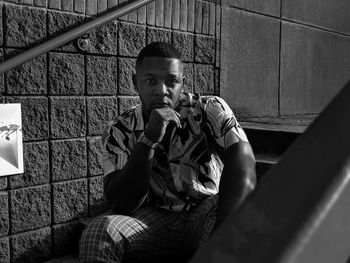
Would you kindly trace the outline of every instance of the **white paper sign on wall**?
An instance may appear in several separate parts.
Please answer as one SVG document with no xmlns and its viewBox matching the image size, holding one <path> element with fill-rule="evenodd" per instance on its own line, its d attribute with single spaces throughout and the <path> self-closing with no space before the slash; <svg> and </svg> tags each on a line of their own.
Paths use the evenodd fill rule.
<svg viewBox="0 0 350 263">
<path fill-rule="evenodd" d="M 15 174 L 19 174 L 24 172 L 23 161 L 23 150 L 22 131 L 21 108 L 21 104 L 14 103 L 12 104 L 0 104 L 0 176 L 3 176 Z"/>
</svg>

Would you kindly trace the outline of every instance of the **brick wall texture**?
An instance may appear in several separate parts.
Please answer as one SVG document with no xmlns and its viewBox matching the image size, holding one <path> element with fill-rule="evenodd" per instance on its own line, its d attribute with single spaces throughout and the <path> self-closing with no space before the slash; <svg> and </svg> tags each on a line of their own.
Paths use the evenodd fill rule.
<svg viewBox="0 0 350 263">
<path fill-rule="evenodd" d="M 0 101 L 22 103 L 22 116 L 24 140 L 24 153 L 25 173 L 0 178 L 0 262 L 41 262 L 54 257 L 76 252 L 80 229 L 79 218 L 100 214 L 108 208 L 103 196 L 103 184 L 100 137 L 108 121 L 139 101 L 131 79 L 137 55 L 141 48 L 153 41 L 166 41 L 174 44 L 182 51 L 185 64 L 186 90 L 199 92 L 206 95 L 218 94 L 219 89 L 215 74 L 220 71 L 219 64 L 219 47 L 220 1 L 188 0 L 158 0 L 121 18 L 93 30 L 89 34 L 89 47 L 87 51 L 80 51 L 74 41 L 36 58 L 3 74 L 0 80 Z M 0 49 L 1 59 L 7 59 L 20 53 L 24 50 L 57 36 L 114 7 L 128 1 L 106 0 L 10 0 L 0 2 Z"/>
<path fill-rule="evenodd" d="M 338 0 L 336 5 L 332 0 L 319 1 L 315 0 L 251 0 L 158 0 L 90 32 L 88 37 L 90 44 L 86 52 L 79 51 L 74 41 L 36 58 L 7 72 L 0 76 L 0 102 L 21 102 L 22 108 L 25 174 L 0 178 L 0 262 L 39 262 L 76 251 L 79 232 L 79 218 L 96 215 L 106 210 L 106 203 L 103 197 L 101 153 L 100 137 L 107 121 L 114 118 L 139 101 L 131 80 L 137 54 L 145 44 L 158 40 L 167 41 L 176 45 L 182 52 L 185 63 L 186 90 L 207 95 L 222 95 L 239 116 L 250 116 L 254 117 L 311 114 L 318 113 L 335 93 L 340 89 L 350 75 L 350 6 L 347 0 Z M 0 0 L 0 59 L 6 59 L 75 27 L 119 5 L 125 4 L 128 0 Z"/>
</svg>

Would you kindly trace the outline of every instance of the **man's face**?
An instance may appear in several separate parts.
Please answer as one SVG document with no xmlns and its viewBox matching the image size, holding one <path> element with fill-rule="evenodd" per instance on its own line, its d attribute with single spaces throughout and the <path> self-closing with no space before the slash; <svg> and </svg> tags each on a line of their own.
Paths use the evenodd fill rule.
<svg viewBox="0 0 350 263">
<path fill-rule="evenodd" d="M 136 76 L 133 78 L 135 86 L 138 92 L 143 105 L 143 109 L 147 115 L 155 108 L 169 107 L 173 109 L 178 105 L 180 95 L 182 91 L 184 79 L 183 74 L 183 66 L 181 60 L 174 58 L 152 57 L 145 57 L 140 65 L 137 66 L 136 71 Z"/>
</svg>

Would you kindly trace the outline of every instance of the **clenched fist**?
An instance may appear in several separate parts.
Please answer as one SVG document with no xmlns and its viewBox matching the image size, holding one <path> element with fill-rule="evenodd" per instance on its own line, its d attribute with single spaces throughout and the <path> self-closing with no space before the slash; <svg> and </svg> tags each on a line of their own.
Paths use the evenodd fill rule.
<svg viewBox="0 0 350 263">
<path fill-rule="evenodd" d="M 146 137 L 153 141 L 154 142 L 160 142 L 165 134 L 166 128 L 169 123 L 173 123 L 176 127 L 181 128 L 180 118 L 180 114 L 174 110 L 168 107 L 163 107 L 161 108 L 156 108 L 152 109 L 149 119 L 149 121 L 146 129 L 145 132 Z"/>
</svg>

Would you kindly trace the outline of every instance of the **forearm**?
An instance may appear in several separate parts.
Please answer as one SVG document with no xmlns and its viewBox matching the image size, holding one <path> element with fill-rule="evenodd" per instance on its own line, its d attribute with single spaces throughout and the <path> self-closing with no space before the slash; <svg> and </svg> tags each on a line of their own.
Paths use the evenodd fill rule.
<svg viewBox="0 0 350 263">
<path fill-rule="evenodd" d="M 237 210 L 246 198 L 253 190 L 256 184 L 255 163 L 254 156 L 249 143 L 239 143 L 229 148 L 224 161 L 224 168 L 221 177 L 219 188 L 219 201 L 218 205 L 216 227 L 221 224 L 230 213 Z"/>
<path fill-rule="evenodd" d="M 129 214 L 139 206 L 144 199 L 148 192 L 153 159 L 154 150 L 142 143 L 137 143 L 132 153 L 123 169 L 120 171 L 112 173 L 106 176 L 111 178 L 108 182 L 105 188 L 105 193 L 108 200 L 116 211 L 125 214 Z"/>
<path fill-rule="evenodd" d="M 147 141 L 144 143 L 138 142 L 124 167 L 121 171 L 110 173 L 105 180 L 105 194 L 108 200 L 112 205 L 115 211 L 120 213 L 127 214 L 131 213 L 133 211 L 141 204 L 148 192 L 152 167 L 154 152 L 154 150 L 147 146 Z M 179 113 L 168 107 L 152 109 L 147 126 L 144 133 L 151 142 L 160 142 L 165 134 L 168 126 L 171 132 L 172 124 L 181 127 L 179 117 Z"/>
<path fill-rule="evenodd" d="M 240 206 L 246 198 L 253 190 L 255 186 L 255 172 L 251 169 L 243 171 L 239 171 L 224 169 L 221 180 L 219 190 L 219 200 L 217 214 L 217 220 L 216 225 L 221 224 L 224 220 L 232 211 L 236 211 Z"/>
</svg>

